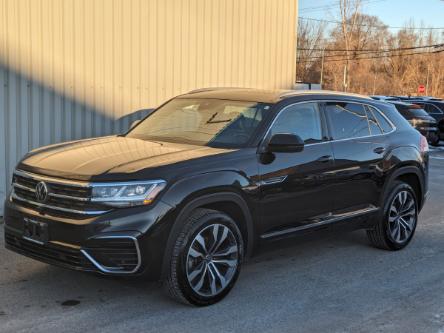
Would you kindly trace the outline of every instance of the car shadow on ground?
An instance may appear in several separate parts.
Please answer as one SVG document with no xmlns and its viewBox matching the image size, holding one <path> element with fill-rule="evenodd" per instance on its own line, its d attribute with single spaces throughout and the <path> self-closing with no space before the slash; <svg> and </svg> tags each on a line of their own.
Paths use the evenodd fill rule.
<svg viewBox="0 0 444 333">
<path fill-rule="evenodd" d="M 92 273 L 79 272 L 40 263 L 24 257 L 13 254 L 21 263 L 14 268 L 16 277 L 6 284 L 15 283 L 20 284 L 19 289 L 26 293 L 28 299 L 35 300 L 41 299 L 41 293 L 52 296 L 39 305 L 44 308 L 52 305 L 46 303 L 48 299 L 63 307 L 79 306 L 83 303 L 98 304 L 115 301 L 124 298 L 133 297 L 137 299 L 143 298 L 160 307 L 178 305 L 163 295 L 161 283 L 157 282 L 148 282 L 142 277 L 115 277 Z M 303 238 L 291 238 L 268 243 L 263 245 L 248 262 L 244 264 L 243 271 L 265 271 L 259 274 L 265 274 L 262 278 L 266 280 L 267 269 L 263 266 L 271 265 L 285 271 L 285 266 L 295 264 L 302 265 L 308 261 L 322 258 L 327 253 L 335 249 L 345 249 L 356 246 L 368 246 L 364 231 L 358 231 L 350 233 L 339 234 L 335 232 L 309 235 Z M 28 269 L 31 264 L 34 269 Z M 0 289 L 4 286 L 0 282 Z"/>
</svg>

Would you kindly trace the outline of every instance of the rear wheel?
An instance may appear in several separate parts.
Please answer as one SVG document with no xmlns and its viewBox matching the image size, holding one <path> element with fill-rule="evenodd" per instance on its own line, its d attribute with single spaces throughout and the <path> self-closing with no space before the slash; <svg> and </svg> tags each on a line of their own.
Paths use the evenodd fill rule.
<svg viewBox="0 0 444 333">
<path fill-rule="evenodd" d="M 367 231 L 368 238 L 372 244 L 376 247 L 389 250 L 398 250 L 403 248 L 408 245 L 412 238 L 416 228 L 418 216 L 418 206 L 416 194 L 410 186 L 403 182 L 395 181 L 392 186 L 386 201 L 382 218 L 378 222 L 373 229 Z"/>
<path fill-rule="evenodd" d="M 210 305 L 219 301 L 227 295 L 234 285 L 238 277 L 243 256 L 243 243 L 241 234 L 235 222 L 225 213 L 207 209 L 198 209 L 186 220 L 181 232 L 176 240 L 168 276 L 164 284 L 167 293 L 175 299 L 184 303 L 200 306 Z"/>
</svg>

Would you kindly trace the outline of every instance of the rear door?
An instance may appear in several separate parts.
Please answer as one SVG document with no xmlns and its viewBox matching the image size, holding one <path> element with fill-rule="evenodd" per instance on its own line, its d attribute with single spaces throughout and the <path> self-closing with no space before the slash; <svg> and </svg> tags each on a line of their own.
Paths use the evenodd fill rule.
<svg viewBox="0 0 444 333">
<path fill-rule="evenodd" d="M 343 213 L 358 211 L 376 206 L 380 194 L 382 181 L 382 164 L 387 148 L 386 137 L 384 133 L 393 130 L 386 120 L 382 124 L 383 116 L 375 109 L 359 103 L 338 101 L 324 103 L 324 108 L 330 132 L 335 163 L 334 171 L 336 178 L 334 189 L 332 196 L 334 200 L 334 212 Z"/>
</svg>

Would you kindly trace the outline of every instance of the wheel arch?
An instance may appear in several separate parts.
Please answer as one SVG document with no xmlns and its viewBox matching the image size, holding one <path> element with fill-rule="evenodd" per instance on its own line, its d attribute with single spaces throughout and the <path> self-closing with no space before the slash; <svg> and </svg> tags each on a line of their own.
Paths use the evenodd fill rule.
<svg viewBox="0 0 444 333">
<path fill-rule="evenodd" d="M 161 280 L 167 275 L 175 242 L 181 230 L 183 220 L 190 216 L 195 209 L 200 208 L 214 209 L 226 213 L 237 223 L 242 235 L 245 246 L 245 257 L 247 258 L 253 253 L 255 234 L 252 216 L 247 203 L 240 194 L 233 192 L 220 192 L 215 193 L 202 195 L 192 199 L 183 206 L 178 213 L 175 219 L 168 237 L 166 249 L 163 256 L 161 274 Z"/>
<path fill-rule="evenodd" d="M 424 176 L 419 168 L 414 166 L 402 166 L 391 173 L 388 179 L 385 183 L 383 193 L 381 200 L 381 204 L 383 204 L 392 183 L 397 180 L 400 180 L 410 185 L 413 189 L 417 197 L 419 209 L 420 211 L 422 208 L 425 200 L 425 191 Z"/>
</svg>

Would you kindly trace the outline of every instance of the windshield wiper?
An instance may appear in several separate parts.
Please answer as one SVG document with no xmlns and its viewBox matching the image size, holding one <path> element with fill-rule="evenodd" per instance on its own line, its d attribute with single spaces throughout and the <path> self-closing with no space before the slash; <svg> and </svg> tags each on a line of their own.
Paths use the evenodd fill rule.
<svg viewBox="0 0 444 333">
<path fill-rule="evenodd" d="M 210 121 L 210 120 L 205 123 L 207 124 L 213 124 L 222 123 L 231 122 L 232 120 L 233 119 L 228 119 L 226 120 L 222 120 Z"/>
<path fill-rule="evenodd" d="M 232 120 L 233 119 L 223 120 L 219 120 L 213 121 L 213 120 L 218 114 L 218 112 L 214 113 L 207 121 L 206 124 L 215 124 L 220 123 L 231 122 Z"/>
</svg>

